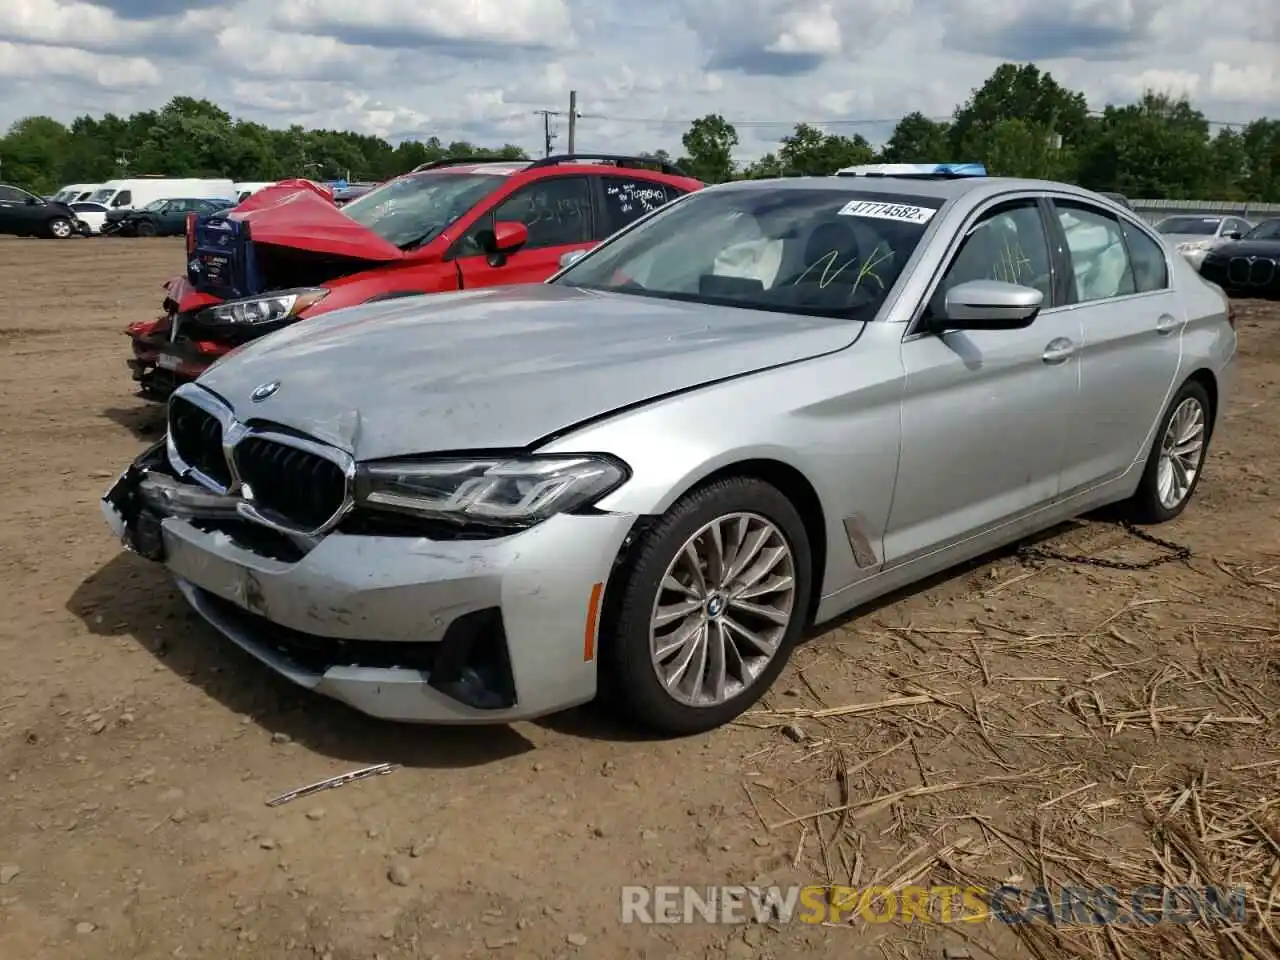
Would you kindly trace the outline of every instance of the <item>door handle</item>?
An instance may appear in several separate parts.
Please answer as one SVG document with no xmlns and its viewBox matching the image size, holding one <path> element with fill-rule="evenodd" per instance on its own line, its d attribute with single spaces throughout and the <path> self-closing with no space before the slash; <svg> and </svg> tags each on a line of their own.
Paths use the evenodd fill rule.
<svg viewBox="0 0 1280 960">
<path fill-rule="evenodd" d="M 1075 343 L 1066 338 L 1056 338 L 1048 343 L 1042 355 L 1043 362 L 1052 365 L 1060 364 L 1071 358 L 1076 352 L 1077 348 Z"/>
<path fill-rule="evenodd" d="M 1157 319 L 1156 331 L 1159 336 L 1166 336 L 1174 332 L 1179 326 L 1179 321 L 1174 317 L 1168 314 L 1164 314 Z"/>
</svg>

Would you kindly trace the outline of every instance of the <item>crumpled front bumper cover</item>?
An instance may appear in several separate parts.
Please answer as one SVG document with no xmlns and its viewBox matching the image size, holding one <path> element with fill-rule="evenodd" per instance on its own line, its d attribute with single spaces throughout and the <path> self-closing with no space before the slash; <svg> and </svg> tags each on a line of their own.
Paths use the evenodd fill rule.
<svg viewBox="0 0 1280 960">
<path fill-rule="evenodd" d="M 444 724 L 501 723 L 547 715 L 589 701 L 596 693 L 595 655 L 602 590 L 636 518 L 612 514 L 556 517 L 518 535 L 490 540 L 439 541 L 413 536 L 330 534 L 290 560 L 265 556 L 237 534 L 236 498 L 216 495 L 170 476 L 162 443 L 140 456 L 102 498 L 102 513 L 127 548 L 168 568 L 191 607 L 224 636 L 293 683 L 344 702 L 369 715 L 392 720 Z"/>
</svg>

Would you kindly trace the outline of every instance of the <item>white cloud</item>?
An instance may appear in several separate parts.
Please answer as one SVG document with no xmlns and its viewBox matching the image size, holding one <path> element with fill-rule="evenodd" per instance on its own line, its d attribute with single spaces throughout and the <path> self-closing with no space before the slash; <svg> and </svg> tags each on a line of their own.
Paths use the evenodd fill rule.
<svg viewBox="0 0 1280 960">
<path fill-rule="evenodd" d="M 120 89 L 149 88 L 160 83 L 160 73 L 155 64 L 143 57 L 110 56 L 83 50 L 69 51 L 65 48 L 31 43 L 22 44 L 0 41 L 0 90 L 5 80 L 29 80 L 42 77 L 50 80 Z"/>
<path fill-rule="evenodd" d="M 620 0 L 287 0 L 261 4 L 243 0 L 0 0 L 0 126 L 37 112 L 69 120 L 79 113 L 155 109 L 176 93 L 208 97 L 238 116 L 270 123 L 346 128 L 390 137 L 415 136 L 542 148 L 542 108 L 566 112 L 569 89 L 579 91 L 578 148 L 614 152 L 664 148 L 677 153 L 689 119 L 715 111 L 738 125 L 744 157 L 770 150 L 797 120 L 891 120 L 913 110 L 944 117 L 1003 60 L 1035 61 L 1067 86 L 1086 92 L 1092 106 L 1134 99 L 1145 89 L 1187 94 L 1211 119 L 1237 122 L 1280 113 L 1280 16 L 1273 0 L 1235 0 L 1229 19 L 1201 0 L 832 0 L 660 0 L 646 5 Z M 828 128 L 883 140 L 892 123 L 845 123 Z M 555 118 L 558 148 L 565 147 L 565 117 Z"/>
</svg>

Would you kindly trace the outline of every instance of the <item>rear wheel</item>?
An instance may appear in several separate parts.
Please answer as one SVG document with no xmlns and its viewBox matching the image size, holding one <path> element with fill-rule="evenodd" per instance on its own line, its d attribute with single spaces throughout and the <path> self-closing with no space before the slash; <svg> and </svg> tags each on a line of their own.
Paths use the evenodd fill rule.
<svg viewBox="0 0 1280 960">
<path fill-rule="evenodd" d="M 1156 433 L 1138 489 L 1124 507 L 1126 518 L 1139 523 L 1162 523 L 1173 519 L 1182 513 L 1190 500 L 1199 482 L 1211 435 L 1212 406 L 1206 388 L 1196 380 L 1188 380 L 1178 391 L 1169 405 Z"/>
<path fill-rule="evenodd" d="M 633 720 L 657 732 L 680 735 L 705 731 L 731 721 L 758 700 L 784 667 L 805 623 L 812 580 L 810 545 L 802 519 L 793 504 L 777 489 L 757 479 L 738 477 L 715 482 L 686 496 L 644 535 L 611 600 L 601 652 L 602 686 Z"/>
<path fill-rule="evenodd" d="M 157 233 L 156 225 L 150 221 L 142 220 L 136 225 L 136 233 L 138 237 L 154 237 Z"/>
<path fill-rule="evenodd" d="M 74 235 L 74 229 L 72 223 L 66 218 L 58 217 L 48 222 L 48 227 L 51 237 L 58 239 L 68 239 Z"/>
</svg>

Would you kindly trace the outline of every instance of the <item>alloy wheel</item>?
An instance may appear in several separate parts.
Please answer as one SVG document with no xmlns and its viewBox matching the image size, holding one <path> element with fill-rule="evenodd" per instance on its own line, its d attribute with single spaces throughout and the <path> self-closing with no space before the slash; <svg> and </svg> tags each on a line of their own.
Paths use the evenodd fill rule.
<svg viewBox="0 0 1280 960">
<path fill-rule="evenodd" d="M 650 653 L 652 665 L 664 689 L 676 702 L 693 707 L 715 707 L 742 693 L 757 680 L 777 654 L 795 610 L 797 595 L 795 560 L 790 543 L 776 524 L 759 514 L 742 512 L 724 515 L 703 526 L 688 538 L 669 564 L 659 586 L 650 618 Z"/>
</svg>

